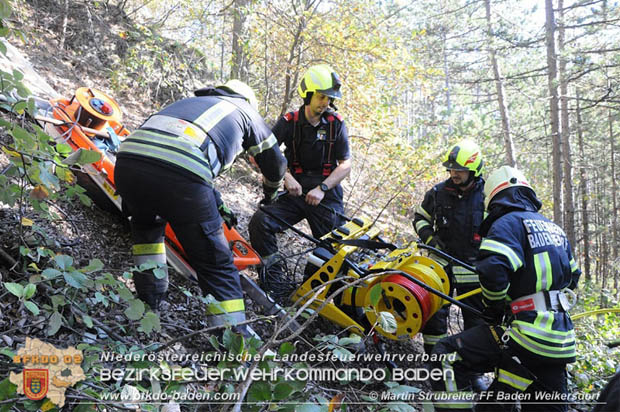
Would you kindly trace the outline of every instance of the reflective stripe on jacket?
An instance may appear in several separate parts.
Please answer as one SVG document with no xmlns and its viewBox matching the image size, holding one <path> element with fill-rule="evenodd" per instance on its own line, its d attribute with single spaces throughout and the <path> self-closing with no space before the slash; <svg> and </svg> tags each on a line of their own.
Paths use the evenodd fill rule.
<svg viewBox="0 0 620 412">
<path fill-rule="evenodd" d="M 477 268 L 480 274 L 480 282 L 484 299 L 489 305 L 494 302 L 511 301 L 527 295 L 541 291 L 560 290 L 566 287 L 578 278 L 581 273 L 574 260 L 569 243 L 563 230 L 558 226 L 538 213 L 531 211 L 510 211 L 494 221 L 481 245 Z M 522 348 L 541 357 L 570 362 L 575 361 L 575 340 L 572 322 L 568 313 L 562 311 L 540 311 L 530 310 L 517 313 L 510 326 L 509 334 L 513 341 Z"/>
<path fill-rule="evenodd" d="M 284 157 L 277 146 L 275 137 L 260 115 L 243 99 L 229 96 L 209 95 L 183 99 L 168 106 L 149 119 L 137 130 L 125 139 L 119 149 L 118 156 L 137 156 L 160 160 L 182 168 L 198 176 L 211 185 L 214 178 L 229 167 L 240 153 L 245 150 L 256 159 L 268 185 L 275 187 L 282 181 L 286 164 Z M 178 125 L 184 122 L 189 122 L 186 128 Z"/>
</svg>

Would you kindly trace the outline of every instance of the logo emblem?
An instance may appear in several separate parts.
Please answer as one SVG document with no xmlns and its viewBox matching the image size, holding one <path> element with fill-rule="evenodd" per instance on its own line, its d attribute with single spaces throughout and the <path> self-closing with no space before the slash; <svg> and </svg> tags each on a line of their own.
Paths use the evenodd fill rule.
<svg viewBox="0 0 620 412">
<path fill-rule="evenodd" d="M 23 381 L 24 393 L 30 400 L 42 400 L 46 395 L 49 388 L 49 369 L 23 369 Z"/>
<path fill-rule="evenodd" d="M 475 162 L 477 158 L 479 153 L 477 152 L 473 154 L 465 161 L 464 165 L 469 165 L 467 164 L 473 163 Z"/>
</svg>

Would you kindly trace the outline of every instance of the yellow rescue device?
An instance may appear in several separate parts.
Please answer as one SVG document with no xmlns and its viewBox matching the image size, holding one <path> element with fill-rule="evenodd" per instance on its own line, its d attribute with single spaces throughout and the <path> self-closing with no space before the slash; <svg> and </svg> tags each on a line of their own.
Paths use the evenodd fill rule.
<svg viewBox="0 0 620 412">
<path fill-rule="evenodd" d="M 391 340 L 406 340 L 415 336 L 444 303 L 444 299 L 419 284 L 421 283 L 447 296 L 450 289 L 448 277 L 441 265 L 428 257 L 420 255 L 417 246 L 396 249 L 385 255 L 363 257 L 359 263 L 352 263 L 361 253 L 362 241 L 376 241 L 379 233 L 369 220 L 353 219 L 346 224 L 330 232 L 321 239 L 323 243 L 331 245 L 331 252 L 319 246 L 308 258 L 309 267 L 316 269 L 293 294 L 291 301 L 302 304 L 311 300 L 310 307 L 318 311 L 321 316 L 355 333 L 362 335 L 374 330 Z M 379 321 L 386 311 L 391 314 L 396 324 L 386 330 Z M 334 295 L 333 301 L 325 303 L 337 290 L 345 288 L 342 292 Z"/>
</svg>

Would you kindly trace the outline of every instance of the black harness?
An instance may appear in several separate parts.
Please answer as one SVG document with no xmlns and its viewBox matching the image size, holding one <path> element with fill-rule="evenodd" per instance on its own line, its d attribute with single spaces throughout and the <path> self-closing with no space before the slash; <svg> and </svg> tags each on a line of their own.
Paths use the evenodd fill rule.
<svg viewBox="0 0 620 412">
<path fill-rule="evenodd" d="M 336 166 L 335 158 L 333 160 L 333 150 L 336 140 L 334 123 L 336 119 L 342 120 L 339 114 L 335 113 L 329 113 L 324 116 L 329 125 L 329 130 L 328 137 L 325 141 L 328 145 L 327 153 L 323 151 L 321 173 L 324 177 L 329 176 Z M 298 147 L 301 143 L 302 136 L 301 124 L 299 121 L 299 111 L 285 113 L 285 117 L 290 123 L 291 119 L 294 123 L 293 130 L 293 139 L 292 152 L 293 160 L 290 169 L 293 174 L 296 175 L 307 173 L 302 166 L 299 160 L 298 153 Z"/>
</svg>

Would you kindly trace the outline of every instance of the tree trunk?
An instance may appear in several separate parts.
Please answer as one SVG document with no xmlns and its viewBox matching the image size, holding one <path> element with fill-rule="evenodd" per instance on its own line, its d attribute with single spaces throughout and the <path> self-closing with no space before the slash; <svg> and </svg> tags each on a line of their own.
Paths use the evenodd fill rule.
<svg viewBox="0 0 620 412">
<path fill-rule="evenodd" d="M 610 109 L 608 113 L 609 139 L 610 143 L 610 161 L 611 173 L 612 207 L 613 211 L 612 216 L 612 230 L 611 234 L 612 238 L 612 256 L 611 260 L 612 264 L 611 269 L 615 280 L 616 278 L 616 261 L 618 256 L 617 251 L 618 244 L 617 215 L 617 183 L 615 177 L 615 142 L 613 124 L 613 115 Z"/>
<path fill-rule="evenodd" d="M 553 156 L 553 202 L 554 220 L 556 224 L 563 226 L 562 202 L 562 170 L 561 166 L 562 152 L 562 148 L 559 130 L 559 114 L 557 76 L 557 59 L 555 47 L 555 20 L 552 0 L 545 0 L 546 10 L 546 40 L 547 54 L 548 76 L 548 83 L 550 103 L 550 114 L 551 134 L 553 145 L 552 158 Z"/>
<path fill-rule="evenodd" d="M 575 212 L 572 177 L 572 167 L 570 145 L 570 130 L 569 115 L 568 92 L 568 81 L 566 77 L 566 70 L 567 62 L 564 56 L 565 32 L 564 23 L 563 0 L 558 0 L 558 7 L 560 11 L 560 23 L 558 27 L 559 74 L 560 91 L 561 123 L 561 140 L 563 159 L 562 165 L 563 169 L 564 193 L 564 230 L 571 245 L 575 245 Z"/>
<path fill-rule="evenodd" d="M 245 32 L 245 24 L 247 12 L 247 6 L 250 0 L 234 0 L 233 13 L 232 49 L 232 57 L 231 78 L 238 79 L 244 81 L 248 81 L 248 56 L 247 49 L 245 45 L 245 41 L 246 37 Z"/>
<path fill-rule="evenodd" d="M 580 182 L 581 202 L 582 214 L 583 236 L 583 264 L 582 269 L 586 280 L 590 281 L 591 271 L 590 246 L 589 217 L 588 210 L 588 194 L 586 177 L 585 164 L 582 164 L 580 168 Z M 582 120 L 579 102 L 580 100 L 580 94 L 577 88 L 576 95 L 576 110 L 577 130 L 579 150 L 581 159 L 586 159 L 585 154 L 583 136 Z"/>
<path fill-rule="evenodd" d="M 485 0 L 487 27 L 487 39 L 489 51 L 489 58 L 493 70 L 498 103 L 501 117 L 502 131 L 506 152 L 506 164 L 516 167 L 516 159 L 514 145 L 511 135 L 509 114 L 505 100 L 505 93 L 503 81 L 493 44 L 493 35 L 491 13 L 490 0 Z"/>
<path fill-rule="evenodd" d="M 449 117 L 452 108 L 451 101 L 451 93 L 450 74 L 448 62 L 448 49 L 446 31 L 445 26 L 441 32 L 441 36 L 443 48 L 443 59 L 445 88 L 446 108 Z M 448 122 L 448 133 L 444 137 L 444 145 L 448 144 L 447 138 L 451 133 L 453 129 L 451 122 Z"/>
</svg>

